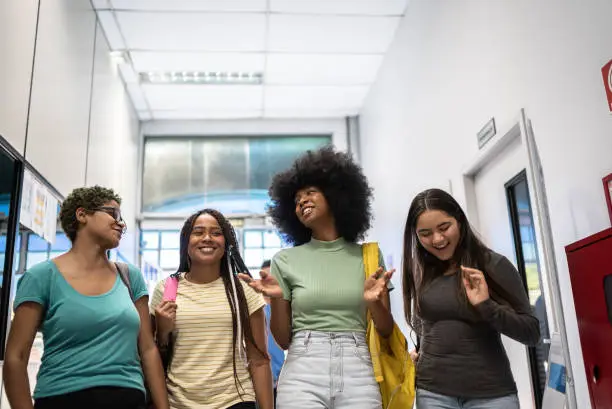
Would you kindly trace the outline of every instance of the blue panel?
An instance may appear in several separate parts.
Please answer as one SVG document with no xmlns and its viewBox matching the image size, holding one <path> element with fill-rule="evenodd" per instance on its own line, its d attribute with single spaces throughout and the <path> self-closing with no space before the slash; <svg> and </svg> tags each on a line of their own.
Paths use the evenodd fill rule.
<svg viewBox="0 0 612 409">
<path fill-rule="evenodd" d="M 28 250 L 31 251 L 47 251 L 48 249 L 48 242 L 44 240 L 44 239 L 37 235 L 33 233 L 29 235 L 28 240 Z"/>
</svg>

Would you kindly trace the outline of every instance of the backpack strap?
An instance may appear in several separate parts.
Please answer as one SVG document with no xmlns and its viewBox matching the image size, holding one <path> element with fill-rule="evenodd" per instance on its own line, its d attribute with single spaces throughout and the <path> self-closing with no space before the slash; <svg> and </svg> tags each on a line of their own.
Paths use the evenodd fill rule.
<svg viewBox="0 0 612 409">
<path fill-rule="evenodd" d="M 118 262 L 113 263 L 115 264 L 116 268 L 121 279 L 127 288 L 131 298 L 133 302 L 134 300 L 132 291 L 131 282 L 129 276 L 129 267 L 126 263 Z"/>
<path fill-rule="evenodd" d="M 370 242 L 362 244 L 363 261 L 364 265 L 365 279 L 369 278 L 373 274 L 374 274 L 379 267 L 379 250 L 378 243 L 374 242 Z"/>
</svg>

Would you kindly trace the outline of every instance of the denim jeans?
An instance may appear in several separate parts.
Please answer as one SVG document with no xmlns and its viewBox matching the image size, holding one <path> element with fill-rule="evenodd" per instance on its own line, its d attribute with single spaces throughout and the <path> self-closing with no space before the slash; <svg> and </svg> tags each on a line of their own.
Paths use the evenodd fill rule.
<svg viewBox="0 0 612 409">
<path fill-rule="evenodd" d="M 418 389 L 416 393 L 416 409 L 520 409 L 519 401 L 516 394 L 506 396 L 498 398 L 482 399 L 469 399 L 452 397 L 434 393 L 423 389 Z"/>
<path fill-rule="evenodd" d="M 364 333 L 327 333 L 311 331 L 301 331 L 294 335 L 289 349 L 287 358 L 280 375 L 277 388 L 277 409 L 381 409 L 382 405 L 379 387 L 374 377 L 372 364 Z"/>
</svg>

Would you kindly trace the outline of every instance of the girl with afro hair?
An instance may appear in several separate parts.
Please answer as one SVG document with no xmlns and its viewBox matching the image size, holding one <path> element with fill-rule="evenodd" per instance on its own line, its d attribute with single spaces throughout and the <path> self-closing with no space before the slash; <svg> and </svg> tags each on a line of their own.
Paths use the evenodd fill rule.
<svg viewBox="0 0 612 409">
<path fill-rule="evenodd" d="M 309 151 L 295 161 L 291 168 L 275 176 L 269 191 L 272 201 L 269 213 L 285 240 L 295 246 L 278 253 L 271 262 L 271 273 L 261 272 L 261 279 L 255 280 L 241 276 L 252 288 L 271 298 L 271 330 L 278 344 L 284 349 L 288 349 L 288 355 L 277 385 L 277 408 L 282 409 L 381 409 L 381 399 L 365 337 L 366 325 L 366 310 L 370 310 L 377 329 L 382 336 L 390 335 L 393 325 L 388 292 L 393 271 L 386 271 L 380 255 L 378 271 L 366 280 L 362 258 L 362 248 L 358 243 L 370 226 L 372 191 L 361 169 L 347 153 L 336 152 L 329 146 L 315 151 Z"/>
</svg>

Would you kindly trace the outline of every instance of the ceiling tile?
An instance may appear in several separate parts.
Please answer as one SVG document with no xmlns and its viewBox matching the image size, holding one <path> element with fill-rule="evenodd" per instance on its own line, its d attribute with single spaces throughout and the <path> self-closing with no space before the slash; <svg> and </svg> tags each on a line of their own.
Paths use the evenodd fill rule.
<svg viewBox="0 0 612 409">
<path fill-rule="evenodd" d="M 270 54 L 268 57 L 265 76 L 265 83 L 270 85 L 285 84 L 330 85 L 364 85 L 372 83 L 375 79 L 379 67 L 383 59 L 383 55 L 362 55 L 302 54 Z"/>
<path fill-rule="evenodd" d="M 265 63 L 265 55 L 262 53 L 210 53 L 176 52 L 161 52 L 135 51 L 130 53 L 132 62 L 137 72 L 154 71 L 222 71 L 263 72 Z"/>
<path fill-rule="evenodd" d="M 91 0 L 92 5 L 94 8 L 95 9 L 110 9 L 111 7 L 110 0 Z"/>
<path fill-rule="evenodd" d="M 126 48 L 122 35 L 114 15 L 112 11 L 102 10 L 97 11 L 98 20 L 106 38 L 109 44 L 110 50 L 125 50 Z"/>
<path fill-rule="evenodd" d="M 212 110 L 259 110 L 262 106 L 262 86 L 216 85 L 170 85 L 146 84 L 142 86 L 152 111 L 165 110 L 185 110 L 189 111 Z"/>
<path fill-rule="evenodd" d="M 347 109 L 331 110 L 301 109 L 271 109 L 265 111 L 263 117 L 266 118 L 290 118 L 294 119 L 299 118 L 314 118 L 318 119 L 323 118 L 340 118 L 348 116 L 359 115 L 359 108 L 345 108 Z"/>
<path fill-rule="evenodd" d="M 192 111 L 188 110 L 181 110 L 153 111 L 153 118 L 157 120 L 180 120 L 203 119 L 233 119 L 256 118 L 262 117 L 262 110 L 241 110 L 237 109 L 233 110 L 223 110 L 207 109 L 205 110 Z"/>
<path fill-rule="evenodd" d="M 270 16 L 269 43 L 269 50 L 273 52 L 352 53 L 384 53 L 392 42 L 400 17 L 328 16 L 298 15 L 288 15 L 278 14 Z"/>
<path fill-rule="evenodd" d="M 334 110 L 355 109 L 361 106 L 369 87 L 367 86 L 346 86 L 342 87 L 334 86 L 265 86 L 264 107 L 266 111 L 270 110 L 289 109 L 317 110 L 321 111 Z"/>
<path fill-rule="evenodd" d="M 310 0 L 306 1 L 284 0 L 270 0 L 270 8 L 272 12 L 289 13 L 322 14 L 370 15 L 403 15 L 406 5 L 406 0 Z"/>
<path fill-rule="evenodd" d="M 266 0 L 166 0 L 112 0 L 112 4 L 115 9 L 126 10 L 170 11 L 211 11 L 244 12 L 257 12 L 266 10 Z"/>
<path fill-rule="evenodd" d="M 261 14 L 227 13 L 168 13 L 146 12 L 116 12 L 118 22 L 128 47 L 132 49 L 141 50 L 186 51 L 192 50 L 205 51 L 263 51 L 265 47 L 265 15 Z"/>
</svg>

